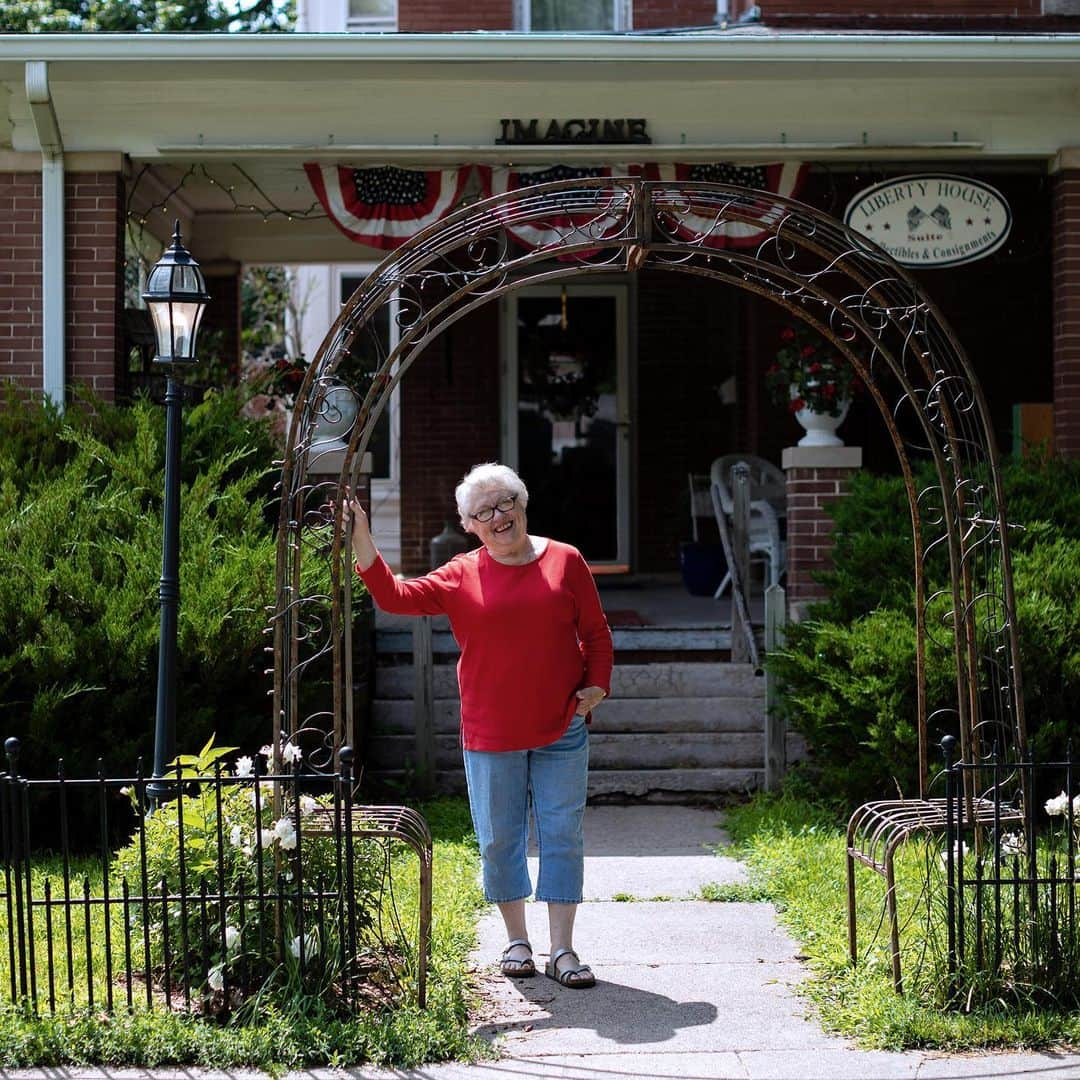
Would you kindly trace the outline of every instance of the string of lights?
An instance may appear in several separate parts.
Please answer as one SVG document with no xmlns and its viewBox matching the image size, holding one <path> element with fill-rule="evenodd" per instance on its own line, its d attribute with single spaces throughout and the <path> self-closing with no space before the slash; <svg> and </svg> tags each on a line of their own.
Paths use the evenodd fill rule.
<svg viewBox="0 0 1080 1080">
<path fill-rule="evenodd" d="M 176 183 L 161 197 L 136 210 L 137 197 L 141 188 L 145 191 L 144 179 L 149 175 L 156 176 L 150 164 L 144 164 L 128 192 L 126 215 L 129 222 L 143 228 L 154 213 L 172 214 L 171 204 L 190 183 L 204 181 L 228 197 L 233 212 L 261 216 L 263 224 L 276 217 L 284 217 L 287 221 L 326 218 L 326 213 L 316 199 L 303 209 L 288 209 L 282 206 L 239 164 L 233 162 L 230 167 L 242 177 L 242 183 L 230 182 L 211 173 L 203 163 L 196 163 L 189 166 Z M 241 194 L 252 191 L 259 201 L 243 201 Z"/>
</svg>

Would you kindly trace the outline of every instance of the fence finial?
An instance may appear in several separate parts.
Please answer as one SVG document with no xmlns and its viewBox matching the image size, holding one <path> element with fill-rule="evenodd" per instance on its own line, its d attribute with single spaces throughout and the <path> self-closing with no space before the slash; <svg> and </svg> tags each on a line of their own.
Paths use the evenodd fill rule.
<svg viewBox="0 0 1080 1080">
<path fill-rule="evenodd" d="M 20 749 L 20 740 L 13 736 L 6 739 L 4 745 L 5 751 L 8 759 L 9 771 L 10 775 L 15 775 L 17 771 L 16 766 Z"/>
<path fill-rule="evenodd" d="M 947 734 L 942 739 L 940 743 L 945 760 L 946 767 L 951 767 L 956 743 L 956 737 Z"/>
</svg>

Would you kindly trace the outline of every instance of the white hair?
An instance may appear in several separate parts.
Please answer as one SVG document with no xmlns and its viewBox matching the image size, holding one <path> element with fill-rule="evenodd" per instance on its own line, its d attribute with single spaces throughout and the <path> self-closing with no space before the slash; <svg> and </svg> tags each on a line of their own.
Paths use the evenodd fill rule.
<svg viewBox="0 0 1080 1080">
<path fill-rule="evenodd" d="M 527 488 L 516 472 L 508 466 L 493 462 L 475 465 L 463 478 L 455 490 L 455 499 L 462 525 L 467 526 L 469 517 L 475 510 L 483 494 L 494 491 L 505 492 L 517 496 L 518 503 L 523 509 L 527 506 L 528 498 Z"/>
</svg>

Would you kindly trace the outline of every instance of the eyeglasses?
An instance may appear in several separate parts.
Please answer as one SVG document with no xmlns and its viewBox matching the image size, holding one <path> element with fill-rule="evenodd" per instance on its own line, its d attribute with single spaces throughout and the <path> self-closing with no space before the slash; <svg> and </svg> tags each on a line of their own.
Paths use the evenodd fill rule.
<svg viewBox="0 0 1080 1080">
<path fill-rule="evenodd" d="M 505 514 L 511 513 L 516 503 L 517 495 L 515 494 L 501 499 L 493 506 L 484 507 L 469 516 L 474 520 L 483 523 L 493 520 L 496 511 Z"/>
</svg>

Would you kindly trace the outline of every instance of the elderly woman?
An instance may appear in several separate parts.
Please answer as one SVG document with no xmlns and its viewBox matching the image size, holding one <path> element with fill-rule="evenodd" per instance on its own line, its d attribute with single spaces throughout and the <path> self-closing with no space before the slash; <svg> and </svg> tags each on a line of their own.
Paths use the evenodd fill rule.
<svg viewBox="0 0 1080 1080">
<path fill-rule="evenodd" d="M 550 951 L 545 973 L 567 988 L 593 987 L 595 977 L 573 949 L 573 925 L 583 886 L 583 828 L 588 758 L 587 724 L 592 711 L 608 693 L 613 657 L 611 636 L 588 564 L 573 546 L 527 533 L 527 488 L 513 470 L 497 463 L 473 467 L 454 492 L 462 524 L 482 545 L 415 580 L 397 580 L 376 550 L 365 514 L 355 498 L 348 505 L 357 568 L 378 607 L 396 614 L 446 614 L 461 650 L 458 672 L 465 771 L 473 822 L 480 846 L 485 897 L 499 906 L 510 939 L 501 961 L 502 973 L 518 978 L 536 972 L 526 927 L 525 900 L 532 891 L 526 860 L 530 801 L 539 851 L 536 898 L 549 904 Z"/>
</svg>

